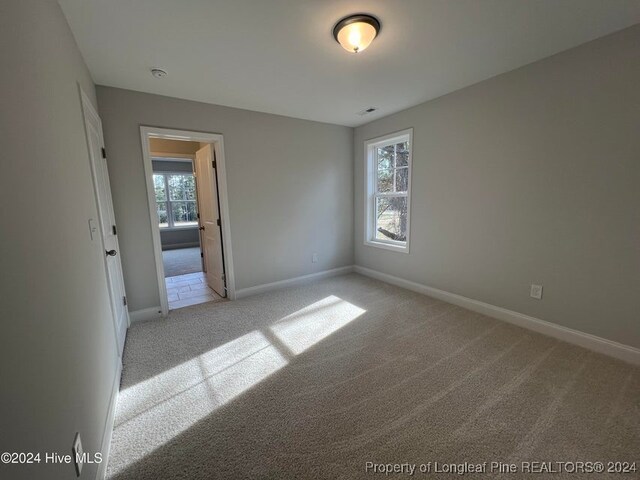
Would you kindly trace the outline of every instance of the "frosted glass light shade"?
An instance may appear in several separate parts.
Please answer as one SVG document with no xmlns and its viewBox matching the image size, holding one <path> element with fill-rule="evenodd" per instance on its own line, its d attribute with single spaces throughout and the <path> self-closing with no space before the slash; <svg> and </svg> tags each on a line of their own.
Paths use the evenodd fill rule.
<svg viewBox="0 0 640 480">
<path fill-rule="evenodd" d="M 378 34 L 380 27 L 378 20 L 373 17 L 365 15 L 355 15 L 342 19 L 334 28 L 334 37 L 343 48 L 351 53 L 357 53 L 361 52 L 367 48 Z"/>
</svg>

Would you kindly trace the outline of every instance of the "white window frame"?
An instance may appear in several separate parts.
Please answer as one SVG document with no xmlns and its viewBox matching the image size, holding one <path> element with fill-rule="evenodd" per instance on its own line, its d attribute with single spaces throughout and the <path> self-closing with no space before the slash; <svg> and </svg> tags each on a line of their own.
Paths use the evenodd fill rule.
<svg viewBox="0 0 640 480">
<path fill-rule="evenodd" d="M 151 175 L 162 175 L 164 179 L 165 191 L 167 200 L 160 203 L 165 203 L 167 206 L 167 226 L 162 228 L 158 222 L 159 231 L 170 231 L 190 229 L 198 229 L 198 223 L 191 225 L 184 225 L 176 226 L 173 217 L 173 213 L 171 207 L 171 202 L 179 202 L 192 201 L 190 200 L 170 200 L 168 176 L 177 175 L 187 176 L 188 175 L 195 176 L 193 172 L 183 171 L 154 171 Z M 197 199 L 191 200 L 196 203 L 196 211 L 197 209 Z"/>
<path fill-rule="evenodd" d="M 364 243 L 366 245 L 403 253 L 409 253 L 410 239 L 411 189 L 412 165 L 413 137 L 413 128 L 403 130 L 365 141 L 364 145 L 365 167 L 365 179 L 364 198 L 365 202 Z M 408 141 L 408 186 L 406 195 L 407 201 L 407 219 L 406 242 L 395 241 L 390 239 L 384 240 L 376 238 L 375 219 L 376 198 L 384 196 L 384 194 L 377 193 L 377 180 L 376 149 L 382 146 L 398 143 Z"/>
</svg>

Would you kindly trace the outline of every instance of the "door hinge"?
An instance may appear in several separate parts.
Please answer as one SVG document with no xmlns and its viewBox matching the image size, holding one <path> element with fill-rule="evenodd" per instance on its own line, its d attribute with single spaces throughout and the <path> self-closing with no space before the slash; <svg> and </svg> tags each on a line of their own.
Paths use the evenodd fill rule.
<svg viewBox="0 0 640 480">
<path fill-rule="evenodd" d="M 221 280 L 226 283 L 226 275 L 224 274 L 221 275 Z"/>
<path fill-rule="evenodd" d="M 215 170 L 217 168 L 217 164 L 216 160 L 212 160 L 212 166 Z"/>
<path fill-rule="evenodd" d="M 102 157 L 104 159 L 108 158 L 106 156 L 106 151 L 105 147 L 101 147 L 101 151 Z"/>
<path fill-rule="evenodd" d="M 217 226 L 221 226 L 221 222 L 220 219 L 217 219 Z"/>
<path fill-rule="evenodd" d="M 127 300 L 126 296 L 123 296 L 123 305 L 126 306 L 127 306 Z"/>
<path fill-rule="evenodd" d="M 203 252 L 200 253 L 201 258 L 205 257 L 204 256 Z"/>
<path fill-rule="evenodd" d="M 197 219 L 200 219 L 200 215 L 201 214 L 197 213 Z"/>
<path fill-rule="evenodd" d="M 117 232 L 116 225 L 112 225 L 112 231 L 113 235 L 117 235 Z"/>
</svg>

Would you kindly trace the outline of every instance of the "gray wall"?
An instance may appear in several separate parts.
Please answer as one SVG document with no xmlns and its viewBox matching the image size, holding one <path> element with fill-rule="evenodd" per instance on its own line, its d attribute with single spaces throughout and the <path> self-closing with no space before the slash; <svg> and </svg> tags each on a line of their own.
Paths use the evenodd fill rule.
<svg viewBox="0 0 640 480">
<path fill-rule="evenodd" d="M 199 235 L 199 231 L 197 227 L 191 228 L 183 228 L 171 230 L 163 229 L 160 232 L 162 249 L 165 250 L 194 247 L 198 247 L 200 239 Z"/>
<path fill-rule="evenodd" d="M 100 449 L 112 384 L 116 370 L 117 356 L 101 245 L 90 241 L 88 218 L 98 219 L 77 81 L 95 103 L 94 86 L 57 2 L 37 0 L 0 1 L 0 63 L 6 67 L 0 78 L 0 154 L 2 158 L 1 192 L 4 204 L 16 207 L 0 209 L 2 228 L 0 240 L 2 254 L 1 267 L 3 332 L 1 337 L 2 393 L 0 397 L 1 426 L 0 451 L 70 453 L 76 430 L 81 433 L 85 451 L 93 454 Z M 74 465 L 43 465 L 1 465 L 0 476 L 13 479 L 75 479 Z M 85 465 L 81 479 L 94 479 L 96 465 Z"/>
<path fill-rule="evenodd" d="M 119 239 L 122 252 L 125 281 L 132 311 L 159 305 L 159 299 L 141 151 L 140 125 L 144 125 L 219 133 L 223 134 L 226 158 L 232 245 L 237 289 L 245 288 L 351 264 L 353 260 L 353 167 L 353 129 L 344 127 L 142 93 L 106 87 L 97 87 L 98 99 L 104 129 L 116 215 L 119 223 Z M 319 263 L 311 264 L 312 252 L 319 253 Z"/>
<path fill-rule="evenodd" d="M 174 248 L 178 248 L 192 246 L 199 246 L 199 232 L 197 227 L 191 228 L 183 228 L 171 230 L 163 229 L 160 231 L 161 243 L 163 250 Z M 152 160 L 152 167 L 154 172 L 193 172 L 193 166 L 192 162 L 178 161 L 162 161 Z"/>
<path fill-rule="evenodd" d="M 154 172 L 188 172 L 193 173 L 193 163 L 190 161 L 176 161 L 152 160 L 152 168 Z"/>
<path fill-rule="evenodd" d="M 640 348 L 640 94 L 640 25 L 623 31 L 355 129 L 355 259 L 357 264 Z M 414 130 L 411 254 L 396 253 L 363 245 L 363 171 L 364 161 L 363 142 L 367 139 L 413 126 Z M 530 283 L 544 283 L 543 301 L 529 298 Z"/>
</svg>

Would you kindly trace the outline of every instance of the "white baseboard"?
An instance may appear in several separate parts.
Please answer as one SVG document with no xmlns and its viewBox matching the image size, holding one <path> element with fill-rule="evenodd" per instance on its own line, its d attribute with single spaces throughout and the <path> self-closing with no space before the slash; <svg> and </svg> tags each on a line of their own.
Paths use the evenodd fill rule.
<svg viewBox="0 0 640 480">
<path fill-rule="evenodd" d="M 360 266 L 354 266 L 354 271 L 358 273 L 450 303 L 533 331 L 607 355 L 640 366 L 640 349 L 569 328 L 513 311 L 459 295 L 441 290 Z"/>
<path fill-rule="evenodd" d="M 255 286 L 238 290 L 236 290 L 236 297 L 237 299 L 279 289 L 301 285 L 311 281 L 329 277 L 341 275 L 352 272 L 354 267 L 352 265 L 333 269 L 279 281 Z"/>
<path fill-rule="evenodd" d="M 130 320 L 132 324 L 138 322 L 160 318 L 162 315 L 160 306 L 156 306 L 148 308 L 131 312 L 129 312 Z"/>
<path fill-rule="evenodd" d="M 108 464 L 112 436 L 113 432 L 114 420 L 115 412 L 120 385 L 122 369 L 122 364 L 120 358 L 118 358 L 116 372 L 113 381 L 111 395 L 108 407 L 107 415 L 105 421 L 101 449 L 102 461 L 98 466 L 96 476 L 96 480 L 104 480 L 106 477 L 107 462 Z"/>
</svg>

